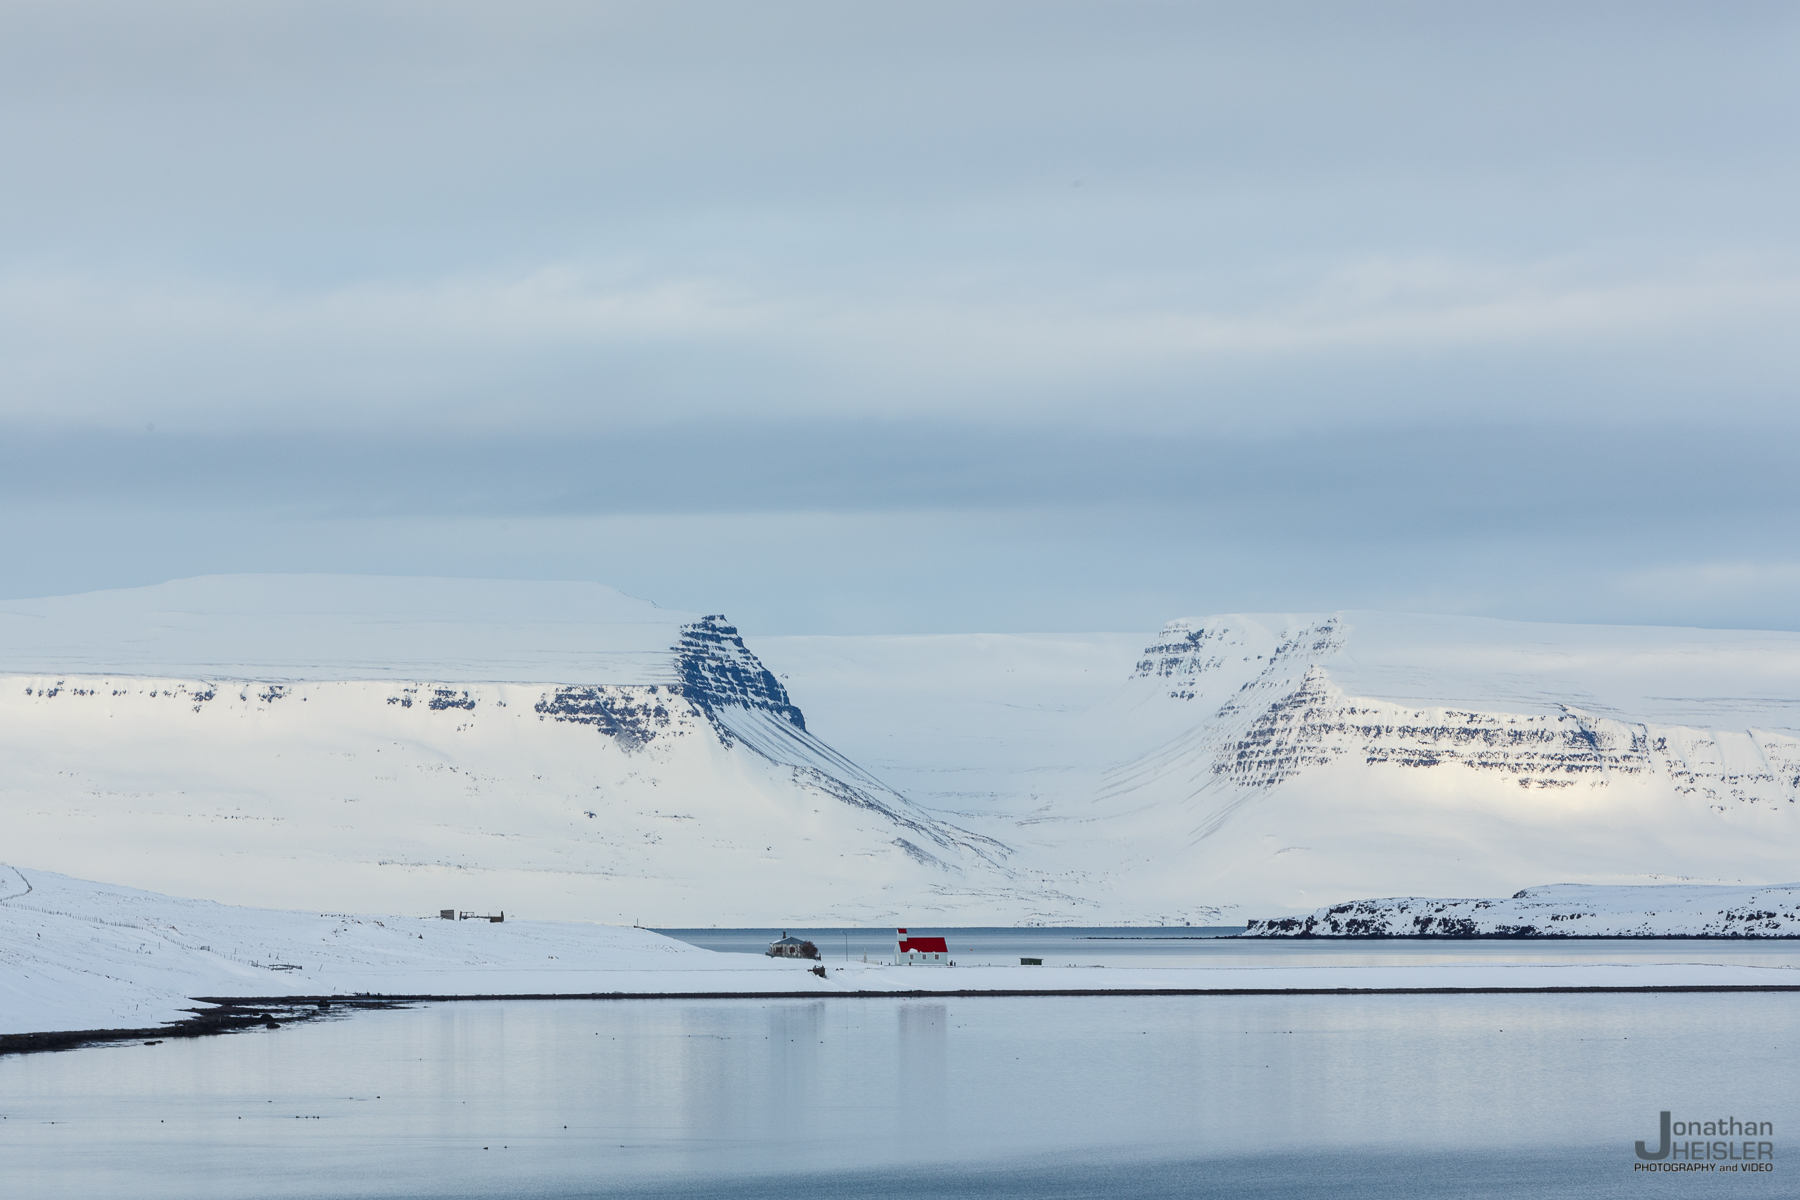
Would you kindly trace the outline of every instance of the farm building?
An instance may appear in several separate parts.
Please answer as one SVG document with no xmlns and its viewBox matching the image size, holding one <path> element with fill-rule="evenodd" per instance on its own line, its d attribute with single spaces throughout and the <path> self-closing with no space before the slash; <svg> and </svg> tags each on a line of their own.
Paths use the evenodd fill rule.
<svg viewBox="0 0 1800 1200">
<path fill-rule="evenodd" d="M 948 949 L 946 939 L 942 937 L 911 936 L 905 928 L 897 929 L 897 941 L 896 962 L 902 965 L 911 965 L 917 963 L 941 965 L 953 965 L 948 958 Z"/>
<path fill-rule="evenodd" d="M 815 944 L 810 941 L 790 936 L 784 931 L 781 939 L 770 944 L 766 955 L 774 957 L 787 957 L 807 959 L 820 959 L 820 954 Z"/>
</svg>

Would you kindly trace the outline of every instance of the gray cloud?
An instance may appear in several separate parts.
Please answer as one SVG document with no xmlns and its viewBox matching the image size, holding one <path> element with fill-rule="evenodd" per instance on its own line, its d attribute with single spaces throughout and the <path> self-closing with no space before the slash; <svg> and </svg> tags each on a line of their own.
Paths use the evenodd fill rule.
<svg viewBox="0 0 1800 1200">
<path fill-rule="evenodd" d="M 223 569 L 384 569 L 599 578 L 697 608 L 725 602 L 788 629 L 889 617 L 916 627 L 1144 624 L 1160 608 L 1404 606 L 1585 619 L 1795 624 L 1789 448 L 1800 266 L 1793 230 L 1796 15 L 1789 5 L 1535 5 L 917 4 L 885 11 L 816 5 L 76 3 L 9 5 L 0 39 L 0 515 L 15 549 L 0 590 L 39 593 Z M 812 544 L 830 546 L 837 572 L 801 566 Z"/>
<path fill-rule="evenodd" d="M 0 439 L 0 502 L 16 506 L 78 502 L 174 513 L 211 508 L 335 520 L 407 517 L 478 519 L 591 517 L 659 513 L 922 512 L 1140 506 L 1188 520 L 1199 514 L 1287 539 L 1353 541 L 1424 535 L 1446 539 L 1562 522 L 1788 523 L 1800 514 L 1800 479 L 1790 467 L 1797 428 L 1781 423 L 1746 432 L 1703 425 L 1675 429 L 1569 423 L 1551 430 L 1535 426 L 1404 426 L 1255 439 L 1156 430 L 1111 432 L 924 421 L 673 423 L 598 436 L 280 435 L 12 431 Z"/>
</svg>

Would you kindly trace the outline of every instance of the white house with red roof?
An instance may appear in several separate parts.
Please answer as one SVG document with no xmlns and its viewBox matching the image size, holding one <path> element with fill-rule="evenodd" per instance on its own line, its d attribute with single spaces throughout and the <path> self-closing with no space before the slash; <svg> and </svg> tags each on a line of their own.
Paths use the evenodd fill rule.
<svg viewBox="0 0 1800 1200">
<path fill-rule="evenodd" d="M 897 930 L 897 943 L 896 962 L 901 965 L 925 964 L 944 965 L 953 965 L 948 958 L 948 949 L 946 939 L 942 937 L 911 936 L 904 927 Z"/>
</svg>

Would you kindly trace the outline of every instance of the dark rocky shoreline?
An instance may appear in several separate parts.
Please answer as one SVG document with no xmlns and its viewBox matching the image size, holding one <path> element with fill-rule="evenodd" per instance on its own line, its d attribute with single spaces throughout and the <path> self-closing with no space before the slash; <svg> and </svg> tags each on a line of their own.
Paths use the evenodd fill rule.
<svg viewBox="0 0 1800 1200">
<path fill-rule="evenodd" d="M 148 1028 L 37 1032 L 0 1035 L 0 1055 L 67 1050 L 113 1043 L 136 1042 L 153 1043 L 162 1041 L 237 1033 L 255 1029 L 276 1029 L 350 1010 L 403 1007 L 400 1003 L 383 999 L 343 998 L 282 999 L 271 1001 L 233 1000 L 204 1000 L 212 1007 L 190 1010 L 194 1015 L 179 1022 Z"/>
</svg>

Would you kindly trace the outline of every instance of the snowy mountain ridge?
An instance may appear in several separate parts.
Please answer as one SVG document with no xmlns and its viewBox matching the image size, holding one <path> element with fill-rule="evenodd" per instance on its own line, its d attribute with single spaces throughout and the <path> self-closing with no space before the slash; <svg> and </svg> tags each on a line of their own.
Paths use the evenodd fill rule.
<svg viewBox="0 0 1800 1200">
<path fill-rule="evenodd" d="M 1504 777 L 1521 788 L 1568 788 L 1584 780 L 1599 784 L 1634 775 L 1652 775 L 1711 804 L 1791 804 L 1800 793 L 1800 735 L 1764 729 L 1716 730 L 1645 721 L 1603 716 L 1546 693 L 1544 673 L 1532 676 L 1531 690 L 1487 685 L 1485 710 L 1420 704 L 1433 688 L 1469 697 L 1488 681 L 1456 678 L 1443 667 L 1414 676 L 1411 702 L 1368 697 L 1351 690 L 1374 674 L 1390 692 L 1405 685 L 1392 663 L 1372 672 L 1347 649 L 1361 614 L 1288 621 L 1280 631 L 1241 617 L 1217 617 L 1196 629 L 1187 621 L 1172 621 L 1145 654 L 1133 678 L 1165 686 L 1168 700 L 1212 708 L 1204 735 L 1162 748 L 1115 774 L 1111 786 L 1134 789 L 1146 775 L 1183 766 L 1209 771 L 1221 785 L 1270 789 L 1310 768 L 1353 756 L 1365 764 L 1433 768 L 1450 765 Z M 1784 695 L 1732 699 L 1734 719 L 1756 704 L 1759 716 L 1792 722 L 1797 714 Z M 1570 693 L 1588 696 L 1589 687 L 1571 687 Z"/>
<path fill-rule="evenodd" d="M 1373 895 L 1509 894 L 1535 877 L 1620 885 L 1674 879 L 1762 885 L 1792 878 L 1800 835 L 1800 633 L 1561 625 L 1349 611 L 1332 614 L 1233 614 L 1172 622 L 1134 648 L 1115 635 L 885 639 L 758 639 L 757 649 L 815 709 L 817 728 L 921 804 L 1016 847 L 1018 862 L 1133 912 L 1180 914 L 1205 903 L 1260 917 Z M 1067 675 L 1022 686 L 1034 656 L 1071 665 Z M 955 728 L 920 702 L 936 685 L 966 728 Z M 858 661 L 868 678 L 847 680 L 834 663 Z"/>
<path fill-rule="evenodd" d="M 669 613 L 594 585 L 499 585 L 444 581 L 265 577 L 199 580 L 95 597 L 13 604 L 1 625 L 11 662 L 122 661 L 130 673 L 0 675 L 0 810 L 6 814 L 9 851 L 45 866 L 179 894 L 294 908 L 332 902 L 375 911 L 434 911 L 445 904 L 524 910 L 539 917 L 715 924 L 803 914 L 888 921 L 901 899 L 916 913 L 976 904 L 1031 917 L 1047 903 L 1007 867 L 1008 846 L 933 817 L 809 733 L 801 710 L 722 616 Z M 99 612 L 93 648 L 79 649 L 76 634 Z M 182 676 L 155 673 L 184 665 L 207 668 Z M 391 642 L 392 662 L 370 659 Z M 409 677 L 404 667 L 446 666 Z M 596 621 L 577 620 L 591 602 Z"/>
<path fill-rule="evenodd" d="M 1372 613 L 1230 615 L 1169 623 L 1160 633 L 745 639 L 720 616 L 670 612 L 595 585 L 286 577 L 219 577 L 90 596 L 0 604 L 0 806 L 13 856 L 43 868 L 237 903 L 407 912 L 482 905 L 544 917 L 683 925 L 842 922 L 1218 924 L 1239 916 L 1301 914 L 1368 895 L 1509 894 L 1535 877 L 1620 885 L 1679 879 L 1759 886 L 1791 878 L 1800 840 L 1800 634 L 1579 626 Z"/>
</svg>

